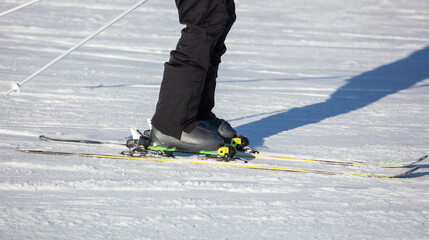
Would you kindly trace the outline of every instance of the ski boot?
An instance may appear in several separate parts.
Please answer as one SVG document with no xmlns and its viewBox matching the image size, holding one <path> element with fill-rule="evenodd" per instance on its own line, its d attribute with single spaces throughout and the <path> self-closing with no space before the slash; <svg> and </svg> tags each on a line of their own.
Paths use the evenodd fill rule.
<svg viewBox="0 0 429 240">
<path fill-rule="evenodd" d="M 186 149 L 190 150 L 199 151 L 201 150 L 216 151 L 223 145 L 223 139 L 206 128 L 200 124 L 193 129 L 188 133 L 182 132 L 180 140 L 162 133 L 162 132 L 154 127 L 151 129 L 150 133 L 151 147 L 177 148 Z"/>
<path fill-rule="evenodd" d="M 133 138 L 127 141 L 126 146 L 130 149 L 123 154 L 134 156 L 146 156 L 151 155 L 156 156 L 173 157 L 173 151 L 186 152 L 192 151 L 196 153 L 206 154 L 203 152 L 211 152 L 208 154 L 220 161 L 228 161 L 235 160 L 234 156 L 237 152 L 234 146 L 229 145 L 225 146 L 223 144 L 223 139 L 214 133 L 206 129 L 200 125 L 199 125 L 189 133 L 183 132 L 180 140 L 164 134 L 160 131 L 153 127 L 151 130 L 146 130 L 143 134 L 138 130 L 134 128 L 131 129 Z"/>
<path fill-rule="evenodd" d="M 222 138 L 216 134 L 209 130 L 204 127 L 203 125 L 199 124 L 190 133 L 182 132 L 181 138 L 180 140 L 170 136 L 164 134 L 155 128 L 153 126 L 149 134 L 150 140 L 151 140 L 150 149 L 171 149 L 169 148 L 175 149 L 177 148 L 185 151 L 190 150 L 204 154 L 204 151 L 216 152 L 218 154 L 209 154 L 205 157 L 213 157 L 220 161 L 230 161 L 235 160 L 235 155 L 237 151 L 234 146 L 229 145 L 225 146 Z"/>
</svg>

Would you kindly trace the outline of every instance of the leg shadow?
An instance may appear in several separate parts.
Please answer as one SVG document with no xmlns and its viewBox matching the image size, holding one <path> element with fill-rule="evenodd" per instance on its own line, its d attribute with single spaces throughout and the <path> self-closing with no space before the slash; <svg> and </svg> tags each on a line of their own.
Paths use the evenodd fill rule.
<svg viewBox="0 0 429 240">
<path fill-rule="evenodd" d="M 325 102 L 318 103 L 278 113 L 253 122 L 242 125 L 236 128 L 238 132 L 244 133 L 251 139 L 253 147 L 262 146 L 265 138 L 275 135 L 281 132 L 293 129 L 307 125 L 317 123 L 325 119 L 348 113 L 357 110 L 377 101 L 387 96 L 408 88 L 421 81 L 429 77 L 429 46 L 410 54 L 407 58 L 382 66 L 349 79 L 346 84 L 333 93 Z"/>
</svg>

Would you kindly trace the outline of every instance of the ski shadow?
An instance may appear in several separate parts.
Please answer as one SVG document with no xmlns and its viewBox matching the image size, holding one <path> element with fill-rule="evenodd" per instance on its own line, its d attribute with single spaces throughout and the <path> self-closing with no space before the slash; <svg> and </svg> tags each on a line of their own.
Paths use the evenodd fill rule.
<svg viewBox="0 0 429 240">
<path fill-rule="evenodd" d="M 306 106 L 274 113 L 274 114 L 256 121 L 239 126 L 235 129 L 239 132 L 244 133 L 252 140 L 252 147 L 259 147 L 264 145 L 264 139 L 282 132 L 290 130 L 311 124 L 317 123 L 328 118 L 334 117 L 354 111 L 365 107 L 387 96 L 408 88 L 421 81 L 429 77 L 429 46 L 415 52 L 403 59 L 390 63 L 348 79 L 346 84 L 333 93 L 326 101 Z"/>
<path fill-rule="evenodd" d="M 429 166 L 429 164 L 422 164 L 421 166 L 420 164 L 420 169 L 415 172 L 408 175 L 404 176 L 404 178 L 414 178 L 423 177 L 429 175 L 429 170 L 428 172 Z"/>
</svg>

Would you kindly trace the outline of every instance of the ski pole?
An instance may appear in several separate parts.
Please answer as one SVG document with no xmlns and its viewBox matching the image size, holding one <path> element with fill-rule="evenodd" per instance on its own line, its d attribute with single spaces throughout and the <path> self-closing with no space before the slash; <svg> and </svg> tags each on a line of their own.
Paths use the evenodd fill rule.
<svg viewBox="0 0 429 240">
<path fill-rule="evenodd" d="M 113 24 L 121 19 L 137 8 L 141 5 L 148 1 L 149 0 L 141 0 L 133 6 L 119 15 L 115 18 L 97 30 L 75 45 L 59 56 L 31 75 L 19 83 L 12 83 L 12 87 L 6 92 L 3 94 L 3 98 L 4 97 L 12 92 L 18 92 L 20 91 L 20 87 L 33 78 L 60 60 L 68 55 L 87 42 L 105 30 Z"/>
<path fill-rule="evenodd" d="M 34 0 L 29 2 L 16 7 L 1 13 L 0 12 L 0 17 L 13 12 L 25 7 L 26 7 L 40 1 L 41 0 Z"/>
</svg>

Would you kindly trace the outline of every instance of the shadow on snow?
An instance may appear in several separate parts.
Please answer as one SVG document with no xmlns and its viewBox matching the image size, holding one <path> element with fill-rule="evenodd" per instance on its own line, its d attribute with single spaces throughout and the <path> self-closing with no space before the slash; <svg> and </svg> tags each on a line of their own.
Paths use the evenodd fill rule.
<svg viewBox="0 0 429 240">
<path fill-rule="evenodd" d="M 387 96 L 408 88 L 421 81 L 429 77 L 429 46 L 410 54 L 405 58 L 364 73 L 349 79 L 345 85 L 341 87 L 335 92 L 326 101 L 285 111 L 279 111 L 272 115 L 253 122 L 242 125 L 236 128 L 238 132 L 245 133 L 252 141 L 252 147 L 262 146 L 265 138 L 275 135 L 281 132 L 293 129 L 307 125 L 317 123 L 325 119 L 348 113 L 365 107 Z"/>
</svg>

